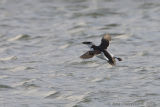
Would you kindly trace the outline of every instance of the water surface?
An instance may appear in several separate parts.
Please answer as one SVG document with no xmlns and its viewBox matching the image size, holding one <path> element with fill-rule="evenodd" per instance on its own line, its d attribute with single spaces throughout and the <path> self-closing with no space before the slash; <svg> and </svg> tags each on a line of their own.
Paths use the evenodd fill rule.
<svg viewBox="0 0 160 107">
<path fill-rule="evenodd" d="M 159 61 L 160 53 L 160 0 L 74 0 L 1 0 L 0 3 L 0 94 L 0 106 L 3 107 L 159 107 L 160 105 L 160 59 Z M 96 58 L 85 60 L 80 59 L 79 56 L 89 49 L 80 42 L 87 41 L 92 41 L 96 44 L 100 43 L 101 38 L 104 33 L 109 33 L 112 37 L 112 41 L 108 50 L 116 56 L 122 57 L 123 62 L 118 62 L 115 67 L 110 66 L 106 61 Z"/>
</svg>

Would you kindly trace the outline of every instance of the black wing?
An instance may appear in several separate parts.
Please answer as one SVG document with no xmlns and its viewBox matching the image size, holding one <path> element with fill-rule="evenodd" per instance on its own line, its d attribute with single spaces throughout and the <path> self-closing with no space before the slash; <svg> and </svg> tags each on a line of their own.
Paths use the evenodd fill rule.
<svg viewBox="0 0 160 107">
<path fill-rule="evenodd" d="M 115 59 L 105 50 L 103 50 L 104 55 L 108 58 L 109 61 L 108 62 L 109 64 L 114 65 L 115 65 Z"/>
<path fill-rule="evenodd" d="M 94 44 L 92 42 L 86 41 L 81 43 L 85 44 Z"/>
<path fill-rule="evenodd" d="M 83 59 L 88 59 L 93 57 L 94 55 L 102 53 L 100 51 L 96 50 L 92 51 L 88 51 L 79 57 Z"/>
</svg>

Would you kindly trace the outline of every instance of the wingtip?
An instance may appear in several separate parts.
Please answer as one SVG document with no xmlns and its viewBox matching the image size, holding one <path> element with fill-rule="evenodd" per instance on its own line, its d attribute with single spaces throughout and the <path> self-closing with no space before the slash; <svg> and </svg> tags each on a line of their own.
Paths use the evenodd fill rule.
<svg viewBox="0 0 160 107">
<path fill-rule="evenodd" d="M 93 57 L 94 55 L 94 53 L 92 53 L 89 51 L 80 56 L 81 59 L 88 59 Z"/>
<path fill-rule="evenodd" d="M 81 43 L 83 44 L 91 44 L 92 42 L 85 41 L 83 42 Z"/>
</svg>

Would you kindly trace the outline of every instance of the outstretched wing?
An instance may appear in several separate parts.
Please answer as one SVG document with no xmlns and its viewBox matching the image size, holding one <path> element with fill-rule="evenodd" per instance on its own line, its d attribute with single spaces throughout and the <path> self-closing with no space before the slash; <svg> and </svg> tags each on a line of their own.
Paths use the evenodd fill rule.
<svg viewBox="0 0 160 107">
<path fill-rule="evenodd" d="M 105 50 L 103 50 L 104 55 L 108 58 L 108 63 L 112 65 L 115 65 L 116 63 L 114 58 Z"/>
<path fill-rule="evenodd" d="M 102 53 L 100 51 L 96 50 L 92 51 L 88 51 L 79 57 L 83 59 L 88 59 L 93 57 L 94 55 Z"/>
</svg>

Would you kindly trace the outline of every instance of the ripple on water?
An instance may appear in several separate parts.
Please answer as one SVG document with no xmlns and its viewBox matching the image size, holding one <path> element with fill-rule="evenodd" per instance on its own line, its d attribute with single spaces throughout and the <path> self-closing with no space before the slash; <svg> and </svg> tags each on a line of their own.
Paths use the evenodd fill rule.
<svg viewBox="0 0 160 107">
<path fill-rule="evenodd" d="M 45 98 L 47 98 L 52 99 L 60 96 L 60 92 L 56 91 L 52 91 L 48 92 Z"/>
<path fill-rule="evenodd" d="M 6 57 L 0 58 L 0 61 L 7 61 L 12 60 L 16 60 L 18 58 L 15 56 L 10 56 Z"/>
<path fill-rule="evenodd" d="M 86 60 L 81 61 L 80 62 L 78 61 L 72 62 L 68 65 L 75 67 L 80 68 L 89 68 L 98 67 L 99 65 L 100 64 L 96 63 L 96 61 L 91 60 L 93 61 Z"/>
<path fill-rule="evenodd" d="M 39 88 L 39 86 L 33 83 L 30 83 L 26 82 L 21 85 L 24 87 L 26 88 L 24 89 L 35 89 Z"/>
<path fill-rule="evenodd" d="M 110 79 L 109 75 L 108 77 L 101 77 L 97 78 L 99 77 L 93 78 L 89 81 L 94 82 L 102 82 L 106 80 L 109 80 Z"/>
<path fill-rule="evenodd" d="M 4 79 L 9 77 L 6 75 L 0 75 L 0 79 Z"/>
<path fill-rule="evenodd" d="M 145 50 L 147 51 L 141 51 L 136 54 L 139 56 L 148 56 L 149 55 L 149 51 Z"/>
<path fill-rule="evenodd" d="M 144 99 L 138 99 L 139 100 L 135 100 L 133 103 L 133 104 L 138 105 L 144 105 L 144 103 L 148 100 Z"/>
<path fill-rule="evenodd" d="M 146 0 L 147 2 L 143 0 L 61 0 L 34 0 L 30 3 L 31 0 L 19 0 L 17 5 L 16 0 L 0 0 L 6 3 L 1 3 L 0 10 L 0 33 L 0 100 L 0 107 L 3 106 L 3 101 L 6 107 L 21 107 L 25 106 L 42 107 L 95 107 L 156 107 L 153 103 L 155 102 L 158 107 L 160 106 L 159 99 L 160 99 L 159 88 L 160 75 L 159 58 L 160 54 L 159 49 L 160 45 L 159 38 L 159 30 L 160 26 L 159 21 L 159 16 L 160 0 Z M 82 54 L 80 51 L 84 51 L 83 46 L 80 42 L 87 40 L 93 41 L 98 45 L 100 42 L 103 33 L 109 33 L 113 38 L 111 46 L 108 50 L 124 58 L 124 62 L 117 62 L 117 66 L 112 67 L 106 62 L 95 57 L 87 61 L 84 61 L 77 57 Z M 92 93 L 86 94 L 84 93 L 88 91 Z M 34 67 L 32 71 L 30 67 Z"/>
<path fill-rule="evenodd" d="M 14 72 L 26 70 L 31 68 L 29 67 L 21 66 L 17 66 L 11 69 L 12 72 Z"/>
<path fill-rule="evenodd" d="M 71 45 L 69 44 L 65 44 L 60 46 L 59 45 L 59 49 L 64 49 L 69 47 Z"/>
<path fill-rule="evenodd" d="M 112 29 L 113 28 L 120 26 L 120 24 L 114 23 L 110 24 L 107 24 L 103 26 L 105 27 L 101 27 L 100 30 Z"/>
<path fill-rule="evenodd" d="M 120 39 L 128 39 L 129 37 L 129 35 L 125 34 L 121 34 L 123 35 L 118 35 L 113 38 Z"/>
<path fill-rule="evenodd" d="M 25 79 L 27 78 L 24 79 L 21 81 L 13 84 L 14 87 L 22 87 L 26 89 L 36 89 L 40 87 L 40 86 L 37 85 L 33 82 L 37 80 L 35 79 Z"/>
<path fill-rule="evenodd" d="M 147 101 L 144 103 L 145 107 L 157 107 L 157 104 L 155 102 L 151 101 Z"/>
<path fill-rule="evenodd" d="M 12 89 L 14 88 L 8 85 L 0 84 L 0 91 L 8 89 Z"/>
<path fill-rule="evenodd" d="M 89 97 L 88 99 L 88 94 L 91 92 L 87 92 L 82 95 L 78 94 L 73 95 L 75 94 L 67 96 L 66 99 L 73 102 L 73 103 L 67 105 L 70 107 L 72 104 L 73 107 L 77 107 L 82 103 L 89 103 L 91 101 Z"/>
<path fill-rule="evenodd" d="M 8 41 L 12 41 L 23 40 L 28 40 L 30 37 L 30 35 L 26 34 L 21 34 L 19 35 L 18 35 L 12 38 L 8 39 Z"/>
<path fill-rule="evenodd" d="M 22 81 L 24 82 L 19 82 L 15 84 L 14 83 L 14 87 L 19 88 L 17 89 L 22 89 L 20 90 L 16 90 L 15 89 L 14 94 L 21 94 L 27 96 L 32 96 L 36 97 L 49 98 L 55 97 L 55 94 L 59 93 L 58 92 L 52 89 L 50 92 L 50 88 L 45 89 L 41 87 L 44 87 L 42 86 L 36 85 L 38 84 L 37 81 L 38 83 L 37 79 L 28 79 L 26 80 Z"/>
<path fill-rule="evenodd" d="M 110 10 L 112 9 L 106 8 L 97 8 L 99 9 L 95 9 L 88 11 L 78 12 L 80 13 L 77 12 L 73 14 L 72 18 L 76 18 L 79 17 L 77 18 L 82 17 L 94 17 L 92 18 L 102 17 L 108 15 L 118 15 L 123 13 L 119 13 L 115 11 Z"/>
</svg>

